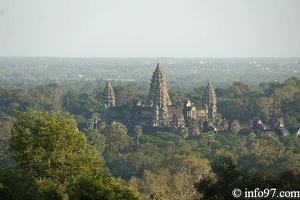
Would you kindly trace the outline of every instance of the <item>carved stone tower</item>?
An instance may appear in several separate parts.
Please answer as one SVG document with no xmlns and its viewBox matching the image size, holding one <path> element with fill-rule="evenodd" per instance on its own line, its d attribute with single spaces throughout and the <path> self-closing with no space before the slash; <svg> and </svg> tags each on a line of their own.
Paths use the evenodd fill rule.
<svg viewBox="0 0 300 200">
<path fill-rule="evenodd" d="M 150 85 L 150 89 L 148 97 L 148 101 L 152 102 L 154 108 L 153 112 L 153 122 L 152 126 L 159 127 L 163 127 L 168 126 L 169 123 L 168 118 L 168 106 L 172 104 L 168 93 L 168 88 L 164 74 L 160 64 L 158 62 L 156 69 L 153 73 L 153 74 Z"/>
<path fill-rule="evenodd" d="M 215 119 L 217 112 L 217 108 L 216 103 L 217 103 L 215 91 L 211 84 L 209 82 L 204 93 L 202 101 L 204 107 L 205 106 L 207 110 L 207 116 L 208 120 L 210 120 Z"/>
<path fill-rule="evenodd" d="M 115 105 L 115 96 L 113 88 L 111 85 L 110 81 L 108 81 L 106 87 L 104 89 L 103 93 L 103 97 L 102 104 L 104 108 L 114 107 Z"/>
</svg>

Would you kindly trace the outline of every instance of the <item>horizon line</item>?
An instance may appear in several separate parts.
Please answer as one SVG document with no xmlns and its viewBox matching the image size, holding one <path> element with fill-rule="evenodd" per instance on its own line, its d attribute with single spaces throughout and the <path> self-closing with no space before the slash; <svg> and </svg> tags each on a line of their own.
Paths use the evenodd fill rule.
<svg viewBox="0 0 300 200">
<path fill-rule="evenodd" d="M 211 58 L 209 59 L 216 58 L 220 58 L 224 59 L 229 58 L 227 59 L 234 58 L 300 58 L 300 56 L 234 56 L 230 57 L 226 56 L 218 56 L 220 57 L 214 56 L 202 56 L 204 57 L 198 56 L 189 56 L 183 57 L 185 56 L 180 57 L 176 56 L 172 57 L 173 56 L 101 56 L 103 57 L 99 56 L 1 56 L 0 54 L 0 58 L 106 58 L 104 59 L 111 58 L 153 58 L 157 59 L 158 58 L 164 59 L 167 58 L 178 59 L 187 58 L 191 59 L 196 58 Z"/>
</svg>

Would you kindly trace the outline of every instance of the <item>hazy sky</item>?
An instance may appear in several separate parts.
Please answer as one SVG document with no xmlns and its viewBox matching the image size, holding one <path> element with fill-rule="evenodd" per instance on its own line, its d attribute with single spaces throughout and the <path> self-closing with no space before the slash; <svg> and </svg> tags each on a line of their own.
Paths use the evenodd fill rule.
<svg viewBox="0 0 300 200">
<path fill-rule="evenodd" d="M 300 0 L 294 0 L 201 0 L 57 0 L 0 0 L 0 56 L 33 56 L 86 57 L 258 57 L 300 57 Z"/>
</svg>

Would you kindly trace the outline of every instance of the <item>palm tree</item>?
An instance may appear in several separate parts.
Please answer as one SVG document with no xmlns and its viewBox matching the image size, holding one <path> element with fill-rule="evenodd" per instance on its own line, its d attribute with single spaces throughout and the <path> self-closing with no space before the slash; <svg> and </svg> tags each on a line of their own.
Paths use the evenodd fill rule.
<svg viewBox="0 0 300 200">
<path fill-rule="evenodd" d="M 98 130 L 96 129 L 98 129 L 98 124 L 101 119 L 100 116 L 100 114 L 96 112 L 92 114 L 93 125 L 94 129 Z"/>
<path fill-rule="evenodd" d="M 139 146 L 139 138 L 142 134 L 142 127 L 140 125 L 136 125 L 134 128 L 134 130 L 133 130 L 135 135 L 137 136 L 137 146 Z"/>
</svg>

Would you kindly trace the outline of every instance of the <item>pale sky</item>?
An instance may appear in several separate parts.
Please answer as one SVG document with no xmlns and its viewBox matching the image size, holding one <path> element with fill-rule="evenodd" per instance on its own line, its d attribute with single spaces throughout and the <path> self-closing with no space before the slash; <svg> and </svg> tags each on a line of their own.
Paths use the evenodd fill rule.
<svg viewBox="0 0 300 200">
<path fill-rule="evenodd" d="M 300 57 L 300 0 L 294 0 L 164 0 L 0 0 L 0 56 L 46 56 L 69 57 Z"/>
</svg>

